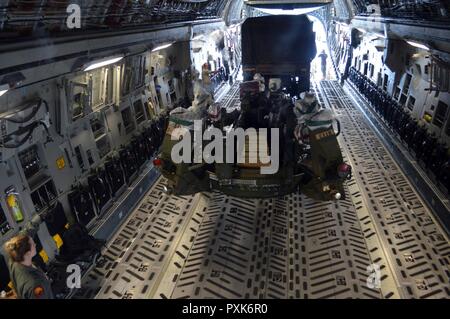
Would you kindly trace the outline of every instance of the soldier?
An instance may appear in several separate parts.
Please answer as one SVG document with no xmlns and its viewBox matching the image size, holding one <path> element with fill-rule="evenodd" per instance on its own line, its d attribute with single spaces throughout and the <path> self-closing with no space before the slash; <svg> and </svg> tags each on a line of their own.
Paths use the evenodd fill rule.
<svg viewBox="0 0 450 319">
<path fill-rule="evenodd" d="M 322 51 L 319 55 L 319 56 L 321 59 L 321 69 L 324 80 L 326 78 L 326 74 L 327 58 L 328 57 L 324 50 L 322 50 Z"/>
<path fill-rule="evenodd" d="M 289 167 L 293 166 L 295 161 L 295 137 L 294 132 L 297 124 L 295 119 L 294 106 L 286 100 L 282 105 L 279 112 L 279 128 L 282 130 L 280 135 L 281 139 L 280 144 L 280 150 L 283 155 L 283 160 L 285 165 Z"/>
<path fill-rule="evenodd" d="M 206 113 L 208 107 L 214 103 L 214 100 L 212 96 L 208 90 L 200 79 L 197 79 L 194 84 L 194 99 L 192 105 L 189 109 L 189 111 L 193 112 L 198 116 L 196 117 L 202 118 Z"/>
<path fill-rule="evenodd" d="M 309 154 L 305 160 L 304 158 L 301 164 L 312 173 L 311 179 L 302 186 L 302 192 L 308 196 L 319 200 L 340 199 L 345 198 L 345 193 L 342 187 L 341 179 L 346 178 L 351 175 L 351 167 L 344 163 L 334 130 L 332 125 L 334 118 L 331 111 L 320 107 L 314 94 L 310 92 L 306 92 L 303 96 L 302 100 L 296 102 L 294 112 L 297 118 L 296 137 L 302 146 L 310 147 Z"/>
<path fill-rule="evenodd" d="M 36 246 L 32 238 L 27 235 L 19 235 L 10 239 L 5 245 L 5 250 L 9 256 L 9 266 L 10 274 L 16 294 L 19 299 L 54 299 L 50 281 L 43 271 L 32 264 L 32 259 L 36 254 Z"/>
<path fill-rule="evenodd" d="M 307 139 L 307 137 L 311 131 L 322 129 L 327 129 L 331 127 L 333 119 L 333 115 L 331 111 L 327 109 L 322 109 L 318 103 L 315 96 L 313 92 L 306 92 L 301 95 L 302 99 L 297 101 L 296 101 L 294 110 L 297 120 L 296 136 L 299 141 Z"/>
<path fill-rule="evenodd" d="M 281 89 L 281 79 L 277 78 L 271 78 L 269 81 L 269 100 L 270 110 L 269 119 L 270 127 L 278 127 L 280 123 L 279 122 L 280 109 L 282 108 L 284 100 L 284 95 Z"/>
<path fill-rule="evenodd" d="M 250 81 L 246 81 L 241 83 L 240 87 L 241 93 L 240 92 L 241 106 L 241 115 L 238 124 L 239 127 L 248 128 L 258 128 L 263 126 L 263 121 L 264 113 L 267 107 L 266 99 L 260 91 L 260 83 L 255 80 Z"/>
<path fill-rule="evenodd" d="M 253 78 L 256 81 L 258 81 L 259 87 L 259 93 L 257 98 L 258 112 L 257 119 L 258 127 L 266 128 L 269 127 L 270 123 L 269 121 L 271 108 L 268 101 L 266 93 L 265 79 L 260 73 L 256 73 Z"/>
<path fill-rule="evenodd" d="M 316 177 L 325 178 L 326 174 L 330 167 L 342 163 L 342 158 L 332 124 L 334 119 L 332 112 L 327 109 L 321 108 L 316 99 L 314 93 L 310 92 L 305 92 L 302 100 L 296 102 L 294 112 L 297 118 L 296 137 L 300 143 L 305 143 L 311 145 L 311 158 L 304 163 L 310 167 Z"/>
<path fill-rule="evenodd" d="M 202 80 L 203 86 L 208 93 L 213 97 L 214 95 L 214 86 L 211 79 L 211 75 L 210 68 L 208 63 L 204 63 L 202 66 Z"/>
<path fill-rule="evenodd" d="M 281 79 L 279 78 L 270 78 L 269 81 L 269 96 L 272 98 L 277 98 L 281 96 L 282 96 L 283 93 L 281 91 Z"/>
<path fill-rule="evenodd" d="M 194 100 L 194 88 L 196 84 L 196 83 L 199 79 L 199 72 L 193 67 L 191 67 L 188 73 L 188 85 L 186 85 L 187 92 L 186 97 L 189 102 L 188 101 L 187 105 L 191 105 L 193 100 Z"/>
<path fill-rule="evenodd" d="M 255 80 L 259 82 L 259 91 L 260 93 L 264 93 L 265 91 L 265 80 L 263 76 L 259 73 L 255 73 L 253 80 Z"/>
<path fill-rule="evenodd" d="M 240 114 L 239 110 L 235 110 L 231 112 L 227 112 L 226 108 L 221 107 L 219 103 L 215 103 L 208 107 L 208 122 L 215 127 L 222 129 L 226 126 L 228 126 L 234 123 L 238 118 Z"/>
</svg>

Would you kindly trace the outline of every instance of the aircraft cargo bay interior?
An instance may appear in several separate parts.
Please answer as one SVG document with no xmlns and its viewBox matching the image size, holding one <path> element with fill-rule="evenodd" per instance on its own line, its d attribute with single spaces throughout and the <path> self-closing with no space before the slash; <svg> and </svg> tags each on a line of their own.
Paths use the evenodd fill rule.
<svg viewBox="0 0 450 319">
<path fill-rule="evenodd" d="M 0 299 L 8 299 L 140 299 L 450 299 L 450 4 L 443 0 L 161 0 L 139 1 L 31 1 L 0 1 Z M 257 304 L 253 311 L 264 311 L 264 305 Z"/>
</svg>

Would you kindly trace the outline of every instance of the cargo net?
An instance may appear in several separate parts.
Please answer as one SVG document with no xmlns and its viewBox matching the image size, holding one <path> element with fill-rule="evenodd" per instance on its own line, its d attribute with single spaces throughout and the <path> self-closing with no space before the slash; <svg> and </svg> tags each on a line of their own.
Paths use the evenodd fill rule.
<svg viewBox="0 0 450 319">
<path fill-rule="evenodd" d="M 418 19 L 428 21 L 438 22 L 440 21 L 449 23 L 450 17 L 450 3 L 446 0 L 375 0 L 370 1 L 362 0 L 353 0 L 357 13 L 358 14 L 367 16 L 377 14 L 386 17 L 409 19 Z"/>
<path fill-rule="evenodd" d="M 214 0 L 199 2 L 188 2 L 175 0 L 137 1 L 81 1 L 77 2 L 80 7 L 81 29 L 68 29 L 67 20 L 69 16 L 67 12 L 69 5 L 75 2 L 63 0 L 38 1 L 34 0 L 29 1 L 19 0 L 0 3 L 0 31 L 5 35 L 4 39 L 20 36 L 30 37 L 48 35 L 52 33 L 60 33 L 66 31 L 72 32 L 101 29 L 114 29 L 122 27 L 145 25 L 154 25 L 183 21 L 191 21 L 218 17 L 219 12 L 223 6 L 224 0 Z"/>
</svg>

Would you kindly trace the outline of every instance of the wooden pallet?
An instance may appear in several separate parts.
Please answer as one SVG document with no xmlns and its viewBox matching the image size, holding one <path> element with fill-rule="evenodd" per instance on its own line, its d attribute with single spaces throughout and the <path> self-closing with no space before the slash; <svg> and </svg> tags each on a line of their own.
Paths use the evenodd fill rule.
<svg viewBox="0 0 450 319">
<path fill-rule="evenodd" d="M 263 155 L 263 159 L 265 163 L 267 161 L 264 157 L 268 157 L 270 153 L 269 148 L 267 142 L 267 138 L 263 138 L 259 141 L 257 132 L 253 131 L 248 135 L 246 135 L 245 142 L 245 147 L 242 151 L 242 155 L 245 159 L 244 163 L 238 163 L 238 167 L 245 168 L 258 168 L 270 165 L 270 162 L 266 164 L 262 163 L 259 155 L 259 151 L 260 147 Z"/>
</svg>

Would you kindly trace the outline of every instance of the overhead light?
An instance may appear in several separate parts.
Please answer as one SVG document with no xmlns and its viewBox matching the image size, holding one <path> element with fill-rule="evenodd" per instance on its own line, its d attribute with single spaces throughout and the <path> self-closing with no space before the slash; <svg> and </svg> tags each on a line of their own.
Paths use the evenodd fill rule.
<svg viewBox="0 0 450 319">
<path fill-rule="evenodd" d="M 152 50 L 152 52 L 159 51 L 157 50 L 165 49 L 171 46 L 173 43 L 167 43 L 169 44 L 165 44 L 157 47 Z"/>
<path fill-rule="evenodd" d="M 4 95 L 9 89 L 9 85 L 7 84 L 3 84 L 5 85 L 0 85 L 0 96 Z"/>
<path fill-rule="evenodd" d="M 118 56 L 120 57 L 109 57 L 105 59 L 97 60 L 89 63 L 84 69 L 84 71 L 89 71 L 115 63 L 123 59 L 123 56 Z"/>
<path fill-rule="evenodd" d="M 258 10 L 267 14 L 274 15 L 298 15 L 307 14 L 316 10 L 320 8 L 323 5 L 319 5 L 317 6 L 302 8 L 285 9 L 275 8 L 259 8 L 261 7 L 255 8 Z"/>
<path fill-rule="evenodd" d="M 427 46 L 423 44 L 412 41 L 406 41 L 409 45 L 419 48 L 426 50 L 430 50 L 431 49 Z"/>
</svg>

